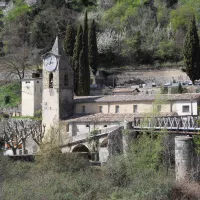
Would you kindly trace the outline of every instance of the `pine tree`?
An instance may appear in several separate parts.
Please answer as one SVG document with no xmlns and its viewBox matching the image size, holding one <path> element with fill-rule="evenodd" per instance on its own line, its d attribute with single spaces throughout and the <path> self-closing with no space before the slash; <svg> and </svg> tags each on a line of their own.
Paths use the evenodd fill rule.
<svg viewBox="0 0 200 200">
<path fill-rule="evenodd" d="M 85 71 L 86 69 L 85 73 L 86 77 L 85 75 L 86 87 L 87 91 L 87 95 L 89 95 L 90 91 L 90 71 L 88 61 L 88 23 L 87 10 L 85 13 L 84 22 L 83 37 L 83 47 L 84 59 Z"/>
<path fill-rule="evenodd" d="M 85 64 L 84 59 L 85 61 L 84 56 L 84 52 L 83 49 L 80 53 L 79 60 L 79 73 L 78 86 L 78 90 L 77 95 L 80 96 L 86 96 L 87 94 L 87 82 L 85 80 L 86 71 L 85 70 Z"/>
<path fill-rule="evenodd" d="M 74 48 L 75 42 L 75 30 L 72 24 L 70 23 L 68 23 L 66 33 L 64 44 L 64 47 L 66 55 L 68 56 L 70 60 L 72 60 Z"/>
<path fill-rule="evenodd" d="M 188 31 L 187 32 L 185 41 L 184 45 L 183 54 L 184 56 L 185 70 L 187 74 L 193 83 L 193 85 L 195 80 L 200 78 L 200 54 L 199 39 L 196 26 L 196 21 L 194 15 L 189 25 Z"/>
<path fill-rule="evenodd" d="M 89 29 L 88 44 L 88 49 L 89 65 L 94 75 L 95 75 L 97 71 L 98 55 L 97 43 L 96 32 L 96 27 L 95 20 L 93 20 L 91 24 Z"/>
<path fill-rule="evenodd" d="M 76 95 L 78 91 L 78 87 L 79 71 L 79 56 L 82 49 L 82 44 L 83 34 L 83 30 L 81 24 L 78 29 L 77 35 L 76 37 L 76 41 L 73 54 L 73 62 L 74 78 L 74 91 Z"/>
</svg>

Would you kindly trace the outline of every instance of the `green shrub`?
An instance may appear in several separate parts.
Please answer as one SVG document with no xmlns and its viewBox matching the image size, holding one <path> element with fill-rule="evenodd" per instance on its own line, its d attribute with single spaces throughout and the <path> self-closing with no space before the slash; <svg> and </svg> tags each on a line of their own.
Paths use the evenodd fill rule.
<svg viewBox="0 0 200 200">
<path fill-rule="evenodd" d="M 106 176 L 109 180 L 114 186 L 125 186 L 129 183 L 130 179 L 127 172 L 127 163 L 125 159 L 124 155 L 120 155 L 122 156 L 117 156 L 111 159 L 107 164 L 105 168 L 105 174 Z"/>
<path fill-rule="evenodd" d="M 162 143 L 164 138 L 161 136 L 153 134 L 151 136 L 144 134 L 131 145 L 129 151 L 126 156 L 122 155 L 116 157 L 111 160 L 105 167 L 105 173 L 107 177 L 112 183 L 114 186 L 118 186 L 119 188 L 117 191 L 113 192 L 110 198 L 111 200 L 124 199 L 132 199 L 136 200 L 145 199 L 168 199 L 168 195 L 170 195 L 172 185 L 171 183 L 171 179 L 166 177 L 165 169 L 164 168 L 162 158 L 163 147 Z"/>
<path fill-rule="evenodd" d="M 89 160 L 88 160 L 81 155 L 77 153 L 62 153 L 59 147 L 49 148 L 50 147 L 46 147 L 41 150 L 41 151 L 36 157 L 36 164 L 38 168 L 39 169 L 43 171 L 49 170 L 54 171 L 59 173 L 64 172 L 73 172 L 85 169 L 86 168 L 89 166 Z"/>
</svg>

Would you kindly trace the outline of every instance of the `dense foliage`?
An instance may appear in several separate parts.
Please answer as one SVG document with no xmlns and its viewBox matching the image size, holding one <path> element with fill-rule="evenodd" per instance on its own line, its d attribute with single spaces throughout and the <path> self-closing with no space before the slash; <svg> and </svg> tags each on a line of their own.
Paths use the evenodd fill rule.
<svg viewBox="0 0 200 200">
<path fill-rule="evenodd" d="M 74 49 L 73 58 L 73 62 L 74 78 L 74 90 L 75 94 L 78 94 L 78 90 L 79 78 L 79 69 L 80 53 L 83 47 L 81 46 L 83 46 L 82 42 L 83 36 L 83 30 L 82 25 L 80 25 L 77 32 L 75 45 Z"/>
<path fill-rule="evenodd" d="M 97 59 L 90 60 L 96 56 L 96 44 L 98 49 L 98 67 L 104 68 L 119 65 L 131 65 L 150 64 L 158 66 L 164 63 L 168 63 L 168 65 L 183 64 L 183 57 L 182 50 L 189 22 L 194 15 L 198 23 L 200 19 L 200 15 L 198 11 L 200 7 L 200 0 L 120 0 L 98 0 L 94 1 L 88 0 L 57 1 L 49 0 L 39 0 L 37 4 L 30 6 L 26 5 L 23 0 L 16 0 L 14 8 L 8 12 L 4 19 L 4 26 L 1 31 L 1 35 L 4 42 L 4 53 L 7 54 L 19 52 L 19 49 L 27 45 L 30 51 L 30 57 L 36 54 L 42 54 L 50 49 L 54 40 L 57 35 L 63 40 L 70 41 L 67 37 L 71 34 L 71 41 L 69 45 L 71 53 L 74 42 L 75 33 L 66 33 L 67 24 L 71 24 L 76 31 L 80 24 L 84 25 L 83 30 L 83 35 L 85 42 L 83 48 L 85 60 L 85 66 L 88 67 L 87 58 L 89 52 L 90 66 L 95 74 L 97 64 L 95 63 Z M 97 44 L 89 39 L 89 45 L 94 44 L 93 48 L 89 46 L 89 51 L 94 48 L 93 55 L 87 50 L 87 46 L 88 28 L 85 28 L 84 15 L 86 8 L 88 11 L 88 24 L 92 24 L 93 19 L 96 23 L 96 27 L 92 27 L 96 29 Z M 30 65 L 35 65 L 36 60 L 40 60 L 38 55 L 36 59 L 30 61 Z M 76 58 L 77 62 L 79 62 L 79 58 Z M 96 36 L 91 35 L 92 39 Z M 89 85 L 89 81 L 86 83 Z"/>
<path fill-rule="evenodd" d="M 83 23 L 83 17 L 86 7 L 88 11 L 89 23 L 94 19 L 97 23 L 97 43 L 99 54 L 99 62 L 102 67 L 110 66 L 118 64 L 122 65 L 127 64 L 157 64 L 169 62 L 177 62 L 183 60 L 182 49 L 189 21 L 193 15 L 197 18 L 197 25 L 200 18 L 199 10 L 200 4 L 200 0 L 154 0 L 156 1 L 148 0 L 107 0 L 109 1 L 101 0 L 94 1 L 84 0 L 61 1 L 43 0 L 39 0 L 37 4 L 32 6 L 28 6 L 21 0 L 17 0 L 13 9 L 9 11 L 4 20 L 4 27 L 2 31 L 2 35 L 4 42 L 4 49 L 5 53 L 9 53 L 12 49 L 9 44 L 15 44 L 17 49 L 25 43 L 27 43 L 30 49 L 39 49 L 41 53 L 46 51 L 51 47 L 56 35 L 58 35 L 64 40 L 66 33 L 66 28 L 69 21 L 77 30 L 80 23 Z"/>
<path fill-rule="evenodd" d="M 75 40 L 76 32 L 72 24 L 69 23 L 67 27 L 66 34 L 65 38 L 64 45 L 65 52 L 68 57 L 70 60 L 71 63 L 72 61 L 74 48 Z"/>
<path fill-rule="evenodd" d="M 84 74 L 81 75 L 84 77 L 85 81 L 85 83 L 83 87 L 84 87 L 83 92 L 84 90 L 84 95 L 87 96 L 90 94 L 90 73 L 88 57 L 88 18 L 87 9 L 84 16 L 83 36 L 83 61 L 84 63 L 82 67 L 84 67 Z M 81 84 L 80 86 L 82 87 Z M 80 70 L 80 67 L 79 68 Z"/>
<path fill-rule="evenodd" d="M 88 45 L 89 61 L 89 65 L 94 75 L 95 73 L 96 75 L 98 62 L 98 51 L 97 46 L 96 29 L 96 25 L 94 19 L 90 25 L 89 30 L 89 35 L 88 39 L 89 39 Z"/>
</svg>

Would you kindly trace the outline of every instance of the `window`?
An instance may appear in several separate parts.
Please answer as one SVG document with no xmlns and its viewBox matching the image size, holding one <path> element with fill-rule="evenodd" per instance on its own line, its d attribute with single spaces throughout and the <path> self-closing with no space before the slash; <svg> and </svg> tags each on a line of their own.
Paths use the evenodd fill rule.
<svg viewBox="0 0 200 200">
<path fill-rule="evenodd" d="M 133 113 L 137 113 L 137 107 L 138 109 L 137 105 L 133 105 Z"/>
<path fill-rule="evenodd" d="M 53 88 L 53 74 L 51 72 L 49 75 L 49 88 Z"/>
<path fill-rule="evenodd" d="M 69 131 L 69 124 L 67 124 L 66 129 L 68 133 Z"/>
<path fill-rule="evenodd" d="M 99 112 L 102 113 L 102 106 L 99 106 Z"/>
<path fill-rule="evenodd" d="M 85 113 L 85 106 L 82 106 L 82 113 Z"/>
<path fill-rule="evenodd" d="M 182 112 L 184 113 L 189 112 L 189 105 L 185 105 L 187 106 L 182 106 Z"/>
<path fill-rule="evenodd" d="M 64 79 L 64 85 L 67 86 L 68 84 L 68 76 L 65 72 Z"/>
<path fill-rule="evenodd" d="M 173 104 L 171 102 L 170 107 L 170 112 L 172 112 L 173 108 Z"/>
<path fill-rule="evenodd" d="M 119 113 L 119 106 L 115 106 L 115 113 Z"/>
<path fill-rule="evenodd" d="M 160 112 L 161 110 L 161 105 L 157 105 L 157 112 Z"/>
</svg>

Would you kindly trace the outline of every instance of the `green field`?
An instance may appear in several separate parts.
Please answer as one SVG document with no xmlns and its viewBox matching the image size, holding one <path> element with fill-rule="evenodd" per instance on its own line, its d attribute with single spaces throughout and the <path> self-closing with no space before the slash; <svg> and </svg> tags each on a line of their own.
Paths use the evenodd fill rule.
<svg viewBox="0 0 200 200">
<path fill-rule="evenodd" d="M 15 107 L 20 104 L 21 100 L 21 86 L 20 82 L 10 82 L 12 83 L 8 83 L 2 86 L 0 86 L 0 108 L 10 108 Z"/>
</svg>

